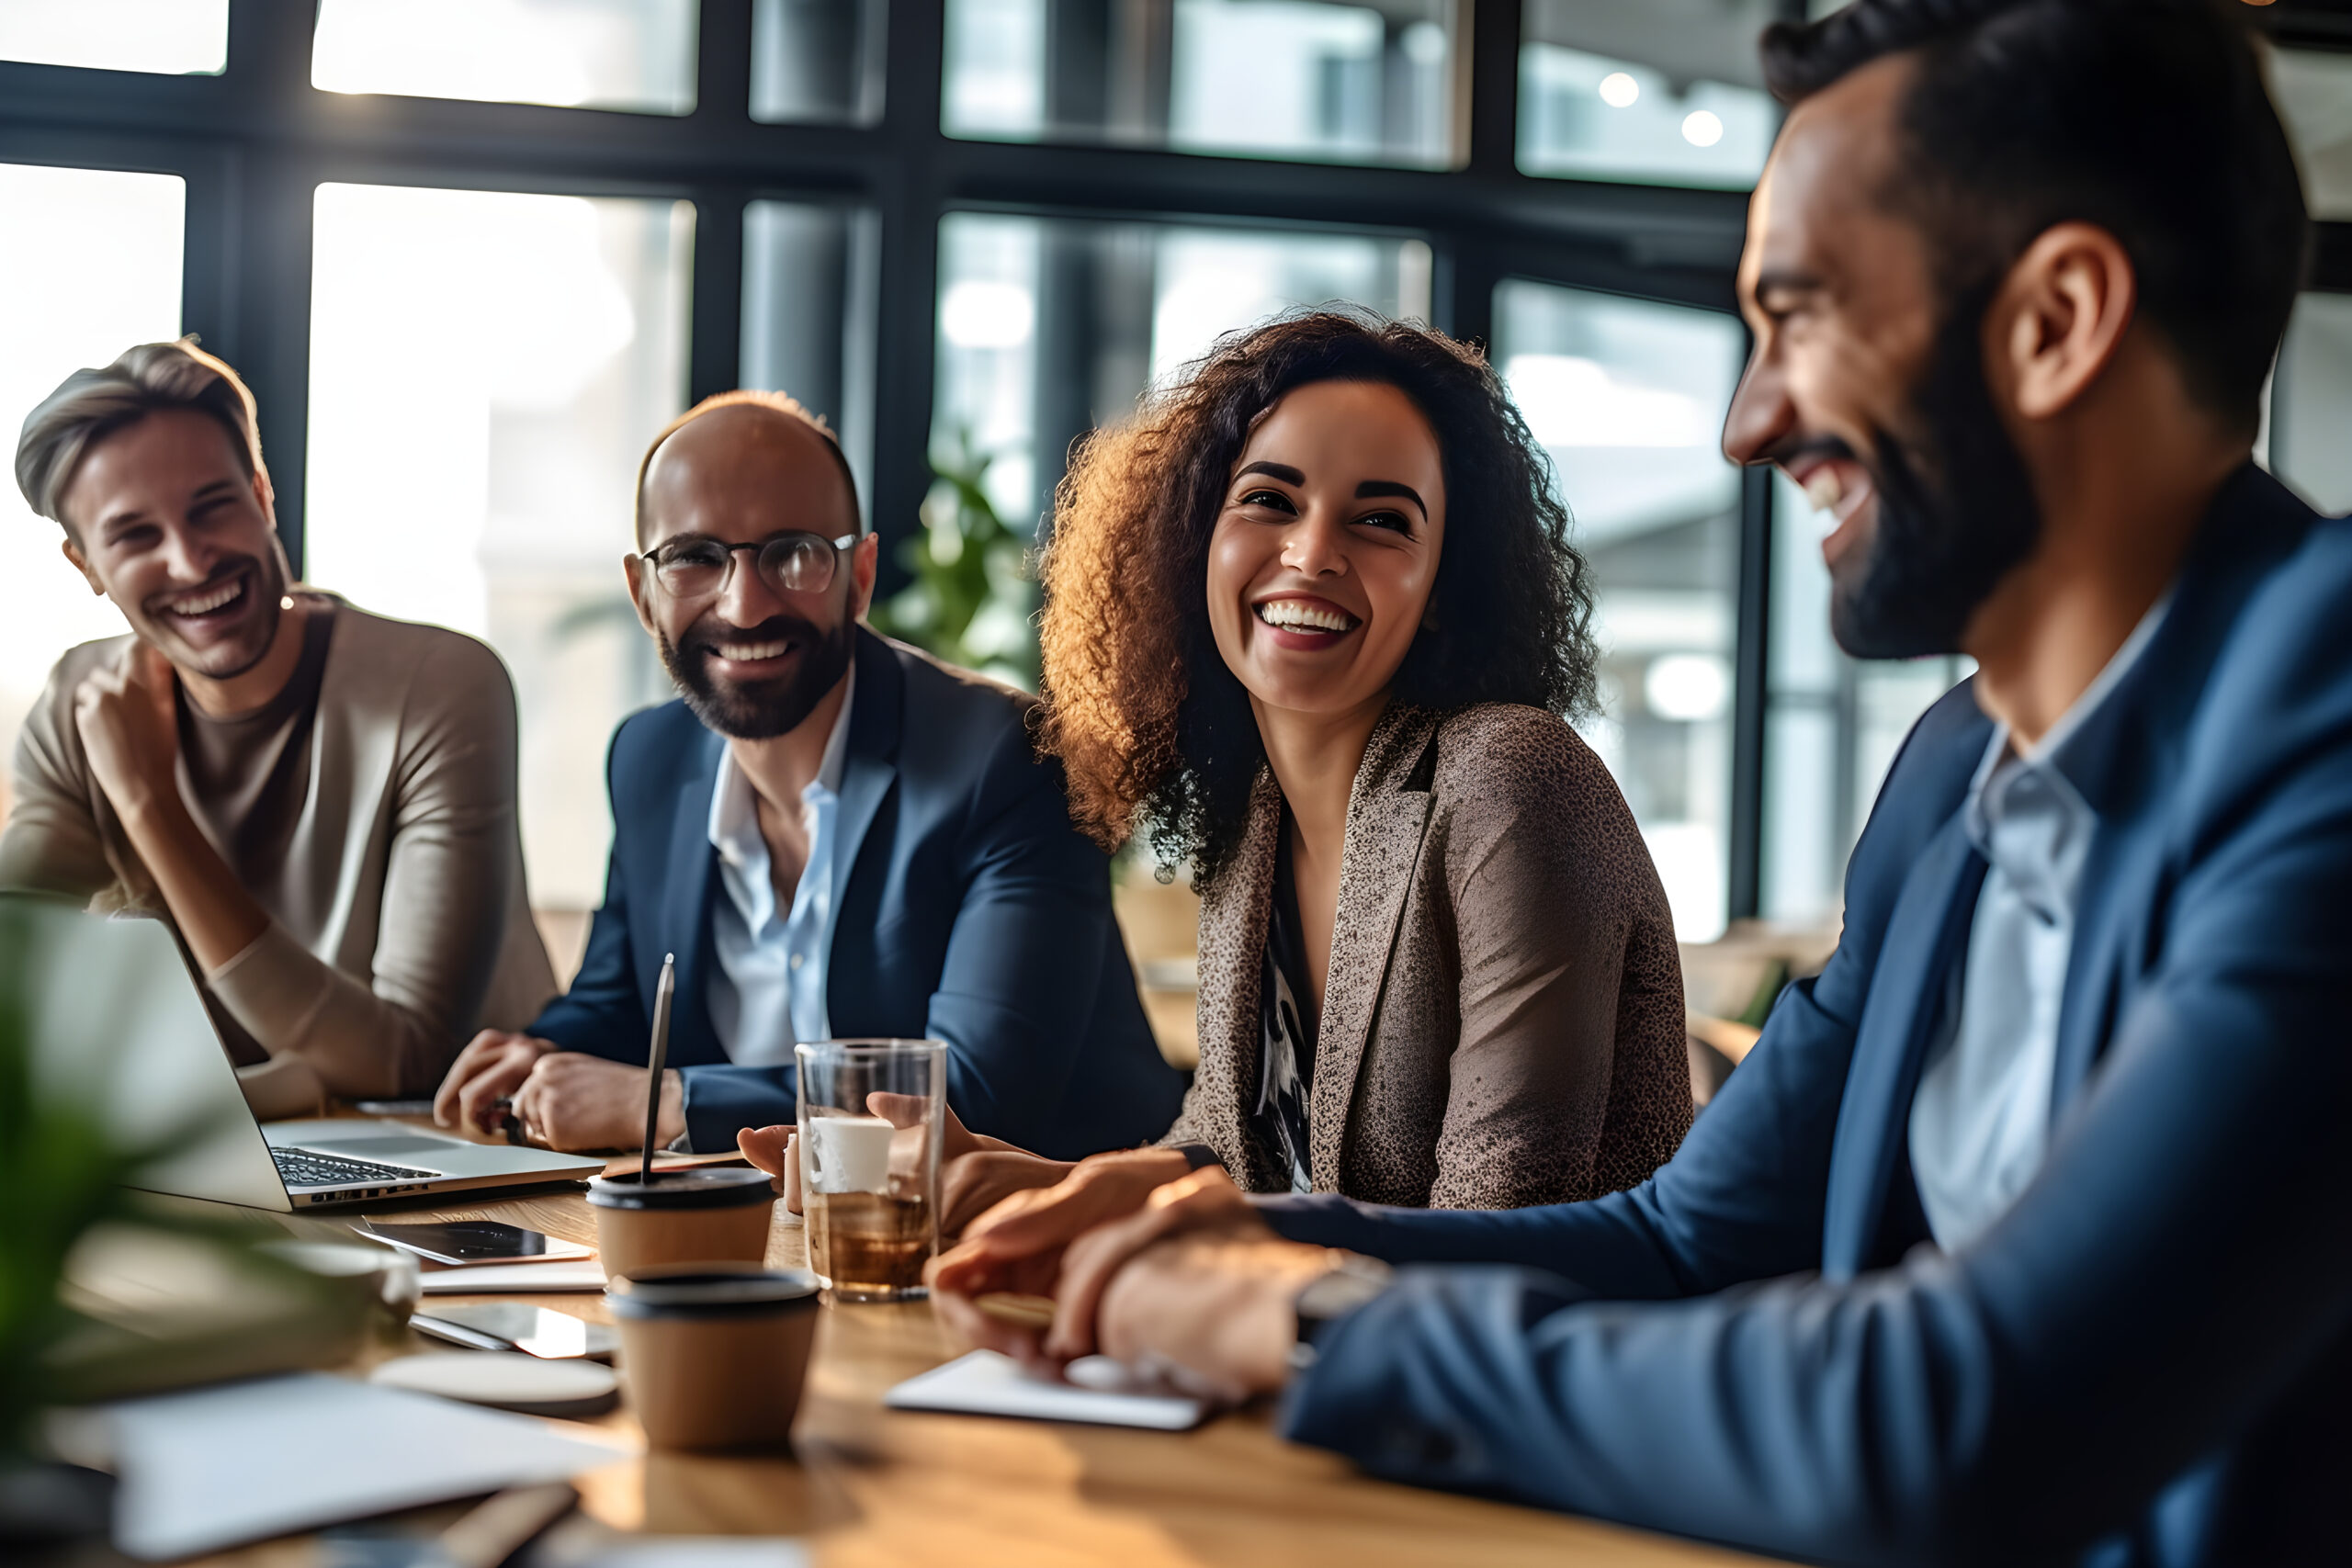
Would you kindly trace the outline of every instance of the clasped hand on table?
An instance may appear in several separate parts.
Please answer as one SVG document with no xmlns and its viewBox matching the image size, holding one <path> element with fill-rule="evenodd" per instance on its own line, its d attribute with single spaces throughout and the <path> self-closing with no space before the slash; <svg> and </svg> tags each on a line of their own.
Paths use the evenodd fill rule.
<svg viewBox="0 0 2352 1568">
<path fill-rule="evenodd" d="M 1307 1285 L 1331 1269 L 1342 1254 L 1283 1240 L 1272 1230 L 1220 1168 L 1168 1176 L 1172 1150 L 1145 1149 L 1090 1158 L 1057 1187 L 1016 1194 L 972 1223 L 959 1244 L 935 1259 L 927 1273 L 935 1314 L 958 1337 L 1046 1371 L 1097 1352 L 1140 1370 L 1182 1370 L 1181 1382 L 1235 1403 L 1278 1390 L 1288 1379 L 1296 1335 L 1295 1302 Z M 1042 1331 L 991 1316 L 977 1300 L 994 1292 L 1052 1297 L 1054 1320 Z"/>
<path fill-rule="evenodd" d="M 528 1142 L 564 1151 L 637 1147 L 642 1143 L 646 1078 L 642 1068 L 561 1048 L 549 1041 L 510 1032 L 485 1029 L 458 1055 L 435 1098 L 434 1117 L 440 1126 L 494 1133 L 499 1101 L 505 1100 Z M 656 1125 L 656 1147 L 667 1146 L 684 1132 L 682 1081 L 676 1070 L 665 1072 Z"/>
</svg>

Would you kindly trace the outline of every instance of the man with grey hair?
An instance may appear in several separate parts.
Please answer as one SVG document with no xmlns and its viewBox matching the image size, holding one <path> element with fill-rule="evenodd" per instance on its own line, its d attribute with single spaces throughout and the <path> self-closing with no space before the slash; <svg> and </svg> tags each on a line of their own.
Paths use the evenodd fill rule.
<svg viewBox="0 0 2352 1568">
<path fill-rule="evenodd" d="M 119 608 L 130 632 L 66 652 L 20 735 L 14 763 L 15 806 L 0 836 L 0 887 L 58 892 L 104 909 L 141 908 L 170 919 L 203 976 L 207 1002 L 239 1063 L 248 1097 L 263 1115 L 295 1113 L 334 1095 L 392 1097 L 429 1091 L 474 1027 L 526 1021 L 556 987 L 528 913 L 515 811 L 515 712 L 510 680 L 494 652 L 457 632 L 387 620 L 289 581 L 251 394 L 227 365 L 185 341 L 134 346 L 107 367 L 75 372 L 25 419 L 14 471 L 29 505 L 63 526 L 62 554 L 91 588 Z"/>
</svg>

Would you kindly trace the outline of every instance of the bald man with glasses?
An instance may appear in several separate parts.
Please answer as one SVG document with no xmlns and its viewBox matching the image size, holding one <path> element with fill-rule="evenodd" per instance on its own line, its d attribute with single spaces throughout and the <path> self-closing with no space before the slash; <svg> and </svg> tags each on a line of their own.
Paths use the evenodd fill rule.
<svg viewBox="0 0 2352 1568">
<path fill-rule="evenodd" d="M 566 1150 L 631 1145 L 642 1139 L 643 1076 L 655 987 L 665 953 L 677 954 L 676 991 L 657 1140 L 698 1153 L 733 1148 L 739 1133 L 794 1118 L 793 1044 L 830 1037 L 936 1037 L 949 1045 L 949 1103 L 972 1131 L 1071 1157 L 1153 1137 L 1174 1114 L 1182 1083 L 1158 1055 L 1111 910 L 1106 859 L 1071 827 L 1058 771 L 1036 756 L 1025 725 L 1031 699 L 877 636 L 860 623 L 875 587 L 877 541 L 861 529 L 854 479 L 831 434 L 788 397 L 737 391 L 706 400 L 656 436 L 639 471 L 637 552 L 625 559 L 629 595 L 682 699 L 630 716 L 614 736 L 606 771 L 616 831 L 605 893 L 577 980 L 524 1034 L 485 1031 L 458 1055 L 435 1101 L 443 1123 L 487 1128 L 509 1113 L 531 1140 Z"/>
</svg>

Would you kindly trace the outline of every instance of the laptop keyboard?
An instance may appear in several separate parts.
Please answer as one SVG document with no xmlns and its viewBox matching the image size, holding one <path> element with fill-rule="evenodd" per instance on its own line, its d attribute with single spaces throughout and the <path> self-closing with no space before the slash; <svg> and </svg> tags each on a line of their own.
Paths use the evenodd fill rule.
<svg viewBox="0 0 2352 1568">
<path fill-rule="evenodd" d="M 402 1181 L 433 1179 L 436 1172 L 324 1154 L 300 1149 L 273 1147 L 271 1151 L 282 1179 L 289 1189 L 383 1184 Z"/>
</svg>

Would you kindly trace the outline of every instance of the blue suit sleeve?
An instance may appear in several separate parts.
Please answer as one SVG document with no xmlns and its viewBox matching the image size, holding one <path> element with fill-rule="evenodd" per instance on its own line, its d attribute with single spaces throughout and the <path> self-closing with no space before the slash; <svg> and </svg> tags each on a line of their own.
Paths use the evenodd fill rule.
<svg viewBox="0 0 2352 1568">
<path fill-rule="evenodd" d="M 1035 761 L 1025 727 L 1008 727 L 983 768 L 962 859 L 970 872 L 927 1016 L 930 1033 L 949 1044 L 949 1102 L 969 1128 L 1044 1153 L 1065 1156 L 1100 1147 L 1065 1148 L 1085 1130 L 1057 1126 L 1054 1112 L 1064 1102 L 1092 1013 L 1107 942 L 1117 941 L 1105 857 L 1072 827 L 1057 770 Z"/>
<path fill-rule="evenodd" d="M 1755 1050 L 1698 1120 L 1673 1159 L 1634 1189 L 1586 1202 L 1491 1212 L 1409 1210 L 1361 1203 L 1332 1196 L 1258 1199 L 1261 1211 L 1278 1232 L 1296 1241 L 1351 1249 L 1396 1263 L 1490 1261 L 1554 1271 L 1604 1297 L 1657 1299 L 1703 1293 L 1736 1282 L 1819 1265 L 1821 1213 L 1839 1095 L 1852 1051 L 1852 1026 L 1824 1001 L 1860 988 L 1836 970 L 1859 960 L 1840 956 L 1823 976 L 1784 993 Z"/>
<path fill-rule="evenodd" d="M 2249 1424 L 2333 1343 L 2352 1308 L 2352 1251 L 2333 1244 L 2352 1171 L 2352 1059 L 2340 1048 L 2352 829 L 2352 714 L 2337 711 L 2324 735 L 2299 723 L 2297 780 L 2209 814 L 2233 830 L 2181 874 L 2159 964 L 2120 1007 L 2098 1075 L 2057 1129 L 2045 1167 L 2005 1217 L 1957 1254 L 1917 1248 L 1900 1267 L 1838 1282 L 1803 1273 L 1673 1303 L 1571 1302 L 1546 1278 L 1511 1268 L 1407 1270 L 1395 1289 L 1326 1333 L 1318 1363 L 1286 1397 L 1284 1429 L 1392 1477 L 1499 1495 L 1808 1559 L 1857 1562 L 2027 1562 L 2059 1558 L 2137 1517 L 2164 1486 Z M 1628 1245 L 1590 1239 L 1621 1224 L 1705 1283 L 1670 1218 L 1672 1181 L 1648 1201 L 1555 1227 L 1532 1253 L 1589 1288 L 1620 1265 Z"/>
<path fill-rule="evenodd" d="M 793 1122 L 797 1114 L 797 1093 L 793 1068 L 707 1064 L 680 1068 L 688 1148 L 696 1153 L 721 1153 L 735 1147 L 738 1130 Z"/>
</svg>

